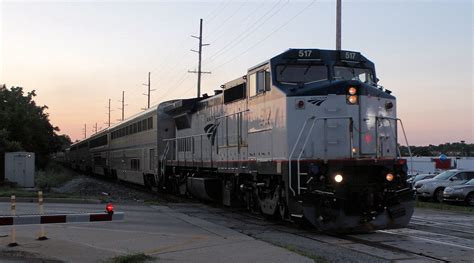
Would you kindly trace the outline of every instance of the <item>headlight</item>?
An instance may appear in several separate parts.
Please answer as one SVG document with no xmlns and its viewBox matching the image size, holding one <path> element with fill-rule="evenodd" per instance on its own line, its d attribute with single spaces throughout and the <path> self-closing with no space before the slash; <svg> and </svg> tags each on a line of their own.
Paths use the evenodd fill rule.
<svg viewBox="0 0 474 263">
<path fill-rule="evenodd" d="M 349 97 L 348 95 L 347 101 L 351 104 L 357 104 L 358 100 L 358 99 L 357 95 L 350 95 Z"/>
<path fill-rule="evenodd" d="M 450 193 L 454 191 L 454 189 L 452 188 L 449 187 L 445 188 L 444 192 L 446 193 Z"/>
<path fill-rule="evenodd" d="M 391 173 L 388 173 L 386 176 L 386 180 L 390 182 L 393 181 L 394 177 L 395 176 Z"/>
<path fill-rule="evenodd" d="M 334 180 L 338 183 L 342 182 L 343 180 L 343 176 L 340 174 L 336 174 L 334 178 Z"/>
<path fill-rule="evenodd" d="M 348 93 L 351 95 L 356 95 L 357 91 L 358 90 L 354 87 L 350 87 L 348 90 Z"/>
</svg>

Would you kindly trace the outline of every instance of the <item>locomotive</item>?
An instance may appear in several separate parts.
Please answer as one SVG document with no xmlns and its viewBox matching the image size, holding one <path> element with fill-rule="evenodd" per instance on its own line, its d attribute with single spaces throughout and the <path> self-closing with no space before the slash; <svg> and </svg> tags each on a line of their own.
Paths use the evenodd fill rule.
<svg viewBox="0 0 474 263">
<path fill-rule="evenodd" d="M 193 196 L 200 199 L 217 202 L 227 206 L 240 206 L 257 213 L 294 221 L 308 221 L 321 231 L 362 232 L 407 226 L 414 210 L 414 194 L 407 182 L 407 161 L 401 157 L 398 140 L 399 133 L 403 135 L 407 144 L 403 124 L 396 114 L 396 100 L 389 90 L 379 86 L 374 64 L 359 52 L 315 49 L 290 49 L 250 69 L 245 75 L 222 85 L 212 96 L 205 94 L 201 97 L 166 101 L 72 145 L 67 154 L 67 160 L 73 168 L 142 185 L 154 190 Z"/>
</svg>

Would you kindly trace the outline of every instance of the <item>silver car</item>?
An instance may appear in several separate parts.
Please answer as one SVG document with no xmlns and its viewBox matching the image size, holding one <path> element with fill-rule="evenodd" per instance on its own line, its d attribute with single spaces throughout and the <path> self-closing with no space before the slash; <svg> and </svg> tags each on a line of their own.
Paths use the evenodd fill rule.
<svg viewBox="0 0 474 263">
<path fill-rule="evenodd" d="M 419 174 L 415 176 L 413 176 L 405 181 L 408 183 L 412 185 L 412 186 L 417 182 L 421 180 L 430 179 L 436 176 L 438 174 Z"/>
<path fill-rule="evenodd" d="M 447 187 L 445 189 L 443 193 L 443 200 L 449 202 L 464 202 L 468 205 L 474 206 L 474 179 L 471 179 L 471 180 L 463 184 L 455 186 Z"/>
<path fill-rule="evenodd" d="M 449 186 L 453 186 L 463 184 L 470 180 L 470 179 L 474 179 L 474 170 L 455 170 L 446 171 L 438 175 L 431 179 L 421 180 L 415 183 L 414 188 L 416 191 L 417 196 L 421 199 L 428 199 L 432 198 L 434 201 L 441 202 L 443 199 L 443 192 L 445 188 Z"/>
</svg>

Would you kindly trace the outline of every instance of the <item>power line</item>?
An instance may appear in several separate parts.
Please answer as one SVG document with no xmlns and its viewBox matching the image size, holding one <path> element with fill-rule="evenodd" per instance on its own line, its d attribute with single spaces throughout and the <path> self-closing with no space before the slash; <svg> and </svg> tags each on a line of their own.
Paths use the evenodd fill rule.
<svg viewBox="0 0 474 263">
<path fill-rule="evenodd" d="M 239 13 L 239 12 L 245 5 L 248 1 L 248 0 L 244 1 L 243 1 L 239 7 L 235 10 L 231 12 L 233 13 L 229 16 L 227 16 L 227 18 L 218 24 L 219 25 L 208 33 L 210 35 L 211 35 L 217 32 L 231 19 L 237 14 Z"/>
<path fill-rule="evenodd" d="M 176 52 L 185 46 L 185 39 L 182 40 L 184 41 L 180 41 L 181 45 L 180 45 L 173 50 L 173 51 L 168 53 L 168 56 L 164 59 L 165 63 L 164 63 L 160 66 L 156 72 L 162 76 L 162 75 L 166 76 L 169 74 L 165 74 L 163 73 L 168 73 L 173 71 L 175 68 L 180 66 L 183 62 L 183 60 L 176 60 L 176 64 L 175 62 L 172 66 L 169 66 L 166 62 L 170 61 L 170 58 L 175 57 L 176 57 Z M 229 5 L 231 1 L 222 1 L 218 6 L 205 17 L 206 21 L 209 22 L 219 15 L 220 14 L 219 10 L 223 10 L 224 9 Z M 163 69 L 167 69 L 166 71 Z"/>
<path fill-rule="evenodd" d="M 266 4 L 263 0 L 258 7 L 252 8 L 253 10 L 253 12 L 248 12 L 248 14 L 244 19 L 240 20 L 239 21 L 240 24 L 242 24 L 248 20 L 250 18 L 261 9 L 259 8 L 262 7 Z M 213 43 L 214 42 L 218 39 L 223 35 L 226 33 L 230 32 L 229 31 L 223 31 L 222 34 L 215 35 L 209 42 Z M 235 34 L 235 32 L 231 32 L 231 33 Z M 245 28 L 244 32 L 246 30 Z"/>
<path fill-rule="evenodd" d="M 218 56 L 222 55 L 228 51 L 232 48 L 241 43 L 264 24 L 270 19 L 274 16 L 285 6 L 290 2 L 288 1 L 281 6 L 275 11 L 273 10 L 283 1 L 281 0 L 280 0 L 270 9 L 251 26 L 249 28 L 246 34 L 240 35 L 230 41 L 220 49 L 219 50 L 208 57 L 207 60 L 211 60 Z M 260 21 L 263 19 L 262 23 Z M 274 11 L 273 13 L 271 12 Z"/>
<path fill-rule="evenodd" d="M 272 35 L 284 27 L 301 14 L 314 4 L 317 0 L 313 0 L 307 5 L 293 16 L 278 27 L 276 28 L 268 34 L 263 38 L 255 43 L 239 54 L 213 68 L 213 70 L 220 67 L 233 61 L 237 58 L 246 53 L 259 44 L 267 39 Z"/>
<path fill-rule="evenodd" d="M 206 17 L 206 21 L 210 22 L 214 19 L 220 14 L 222 14 L 222 12 L 217 12 L 219 11 L 219 7 L 223 4 L 225 5 L 221 8 L 220 7 L 220 11 L 224 10 L 230 3 L 232 1 L 224 1 L 226 2 L 221 2 L 221 5 L 217 6 L 217 8 L 213 10 L 214 14 L 210 13 L 209 16 L 212 14 L 212 16 L 210 17 Z"/>
<path fill-rule="evenodd" d="M 188 73 L 189 72 L 184 72 L 181 77 L 175 84 L 175 85 L 170 86 L 163 94 L 165 94 L 164 100 L 168 98 L 173 95 L 177 88 L 190 76 Z M 156 103 L 158 101 L 157 99 Z"/>
</svg>

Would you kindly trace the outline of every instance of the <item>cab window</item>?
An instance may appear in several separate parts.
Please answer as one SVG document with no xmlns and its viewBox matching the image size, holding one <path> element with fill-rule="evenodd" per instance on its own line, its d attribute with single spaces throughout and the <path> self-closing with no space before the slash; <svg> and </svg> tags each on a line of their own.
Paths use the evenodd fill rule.
<svg viewBox="0 0 474 263">
<path fill-rule="evenodd" d="M 250 97 L 257 95 L 266 91 L 270 91 L 270 74 L 268 70 L 260 70 L 256 72 L 249 75 L 249 93 Z"/>
</svg>

